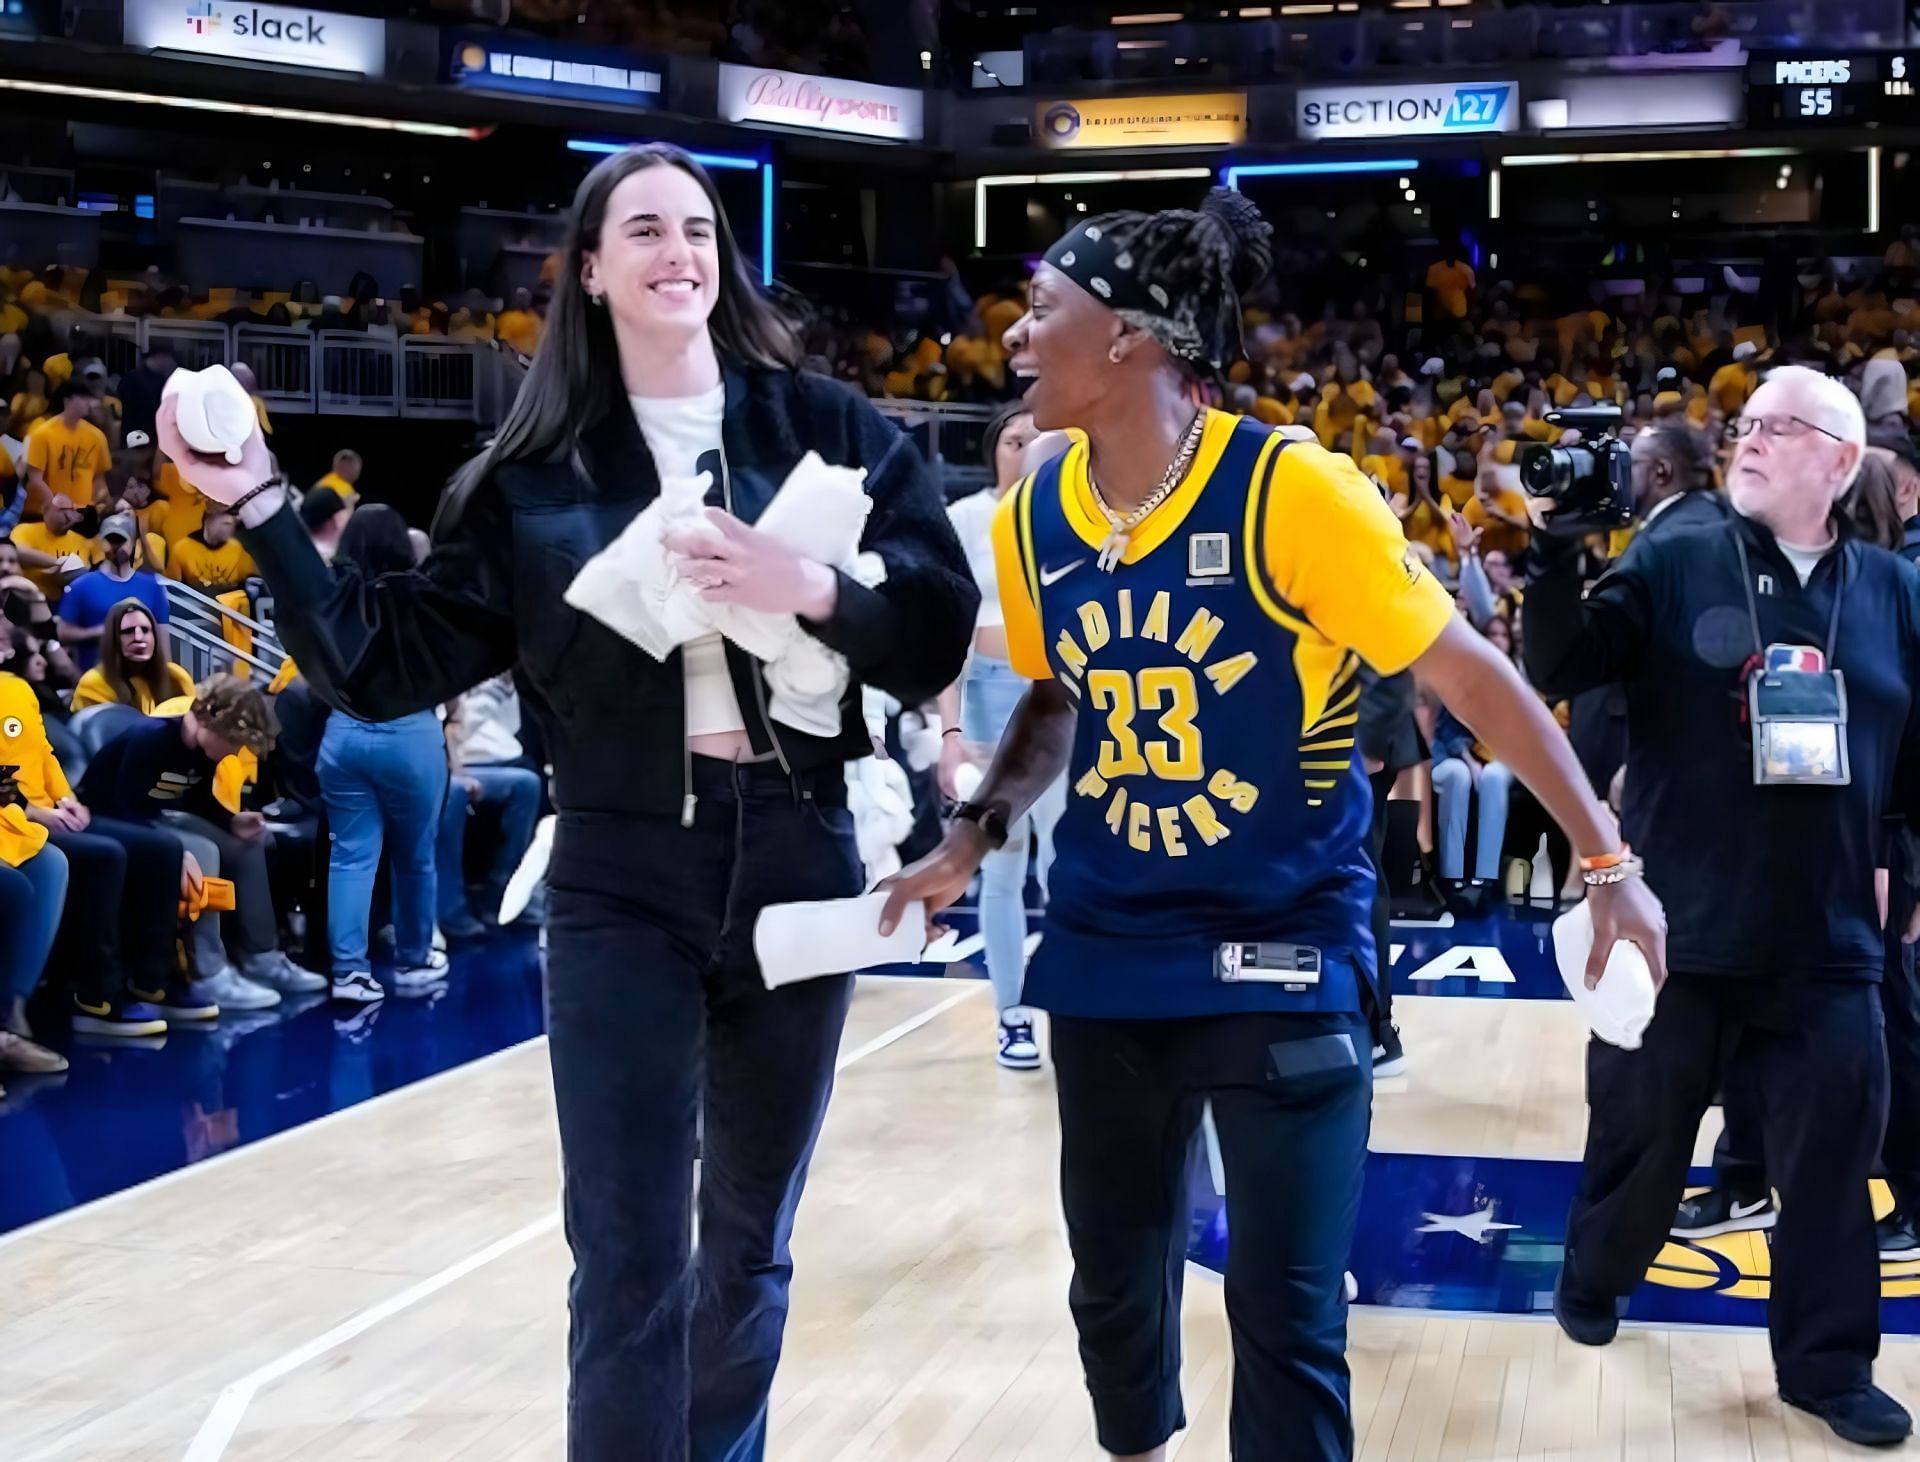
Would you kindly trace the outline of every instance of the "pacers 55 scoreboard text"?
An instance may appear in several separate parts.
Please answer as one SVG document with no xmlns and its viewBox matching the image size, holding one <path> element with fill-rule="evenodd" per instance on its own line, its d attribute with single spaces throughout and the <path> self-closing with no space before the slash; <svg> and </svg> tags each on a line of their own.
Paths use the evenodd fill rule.
<svg viewBox="0 0 1920 1462">
<path fill-rule="evenodd" d="M 1920 53 L 1886 52 L 1838 55 L 1798 52 L 1754 54 L 1749 70 L 1749 122 L 1801 125 L 1912 123 L 1920 119 L 1920 97 L 1916 97 L 1916 84 L 1920 82 Z"/>
</svg>

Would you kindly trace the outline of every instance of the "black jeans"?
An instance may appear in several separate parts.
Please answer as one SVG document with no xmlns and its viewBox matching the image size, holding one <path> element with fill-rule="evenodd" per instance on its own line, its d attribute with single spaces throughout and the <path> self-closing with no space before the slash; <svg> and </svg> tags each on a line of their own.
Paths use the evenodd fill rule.
<svg viewBox="0 0 1920 1462">
<path fill-rule="evenodd" d="M 1344 1279 L 1360 1195 L 1370 1114 L 1372 1069 L 1367 1020 L 1356 1014 L 1238 1014 L 1226 1017 L 1132 1021 L 1053 1016 L 1052 1036 L 1061 1123 L 1064 1210 L 1075 1267 L 1070 1296 L 1100 1446 L 1121 1455 L 1149 1451 L 1186 1425 L 1180 1390 L 1180 1311 L 1190 1220 L 1184 1172 L 1189 1143 L 1210 1098 L 1225 1170 L 1229 1242 L 1225 1292 L 1235 1358 L 1231 1427 L 1233 1456 L 1241 1462 L 1314 1462 L 1352 1457 Z"/>
<path fill-rule="evenodd" d="M 1889 1109 L 1879 1164 L 1899 1209 L 1910 1218 L 1920 1219 L 1920 970 L 1916 970 L 1915 948 L 1903 939 L 1915 903 L 1909 885 L 1911 852 L 1903 835 L 1894 837 L 1890 851 L 1889 912 L 1885 937 L 1885 964 L 1881 991 L 1889 1065 Z M 1724 1128 L 1714 1150 L 1715 1184 L 1745 1199 L 1759 1198 L 1769 1190 L 1760 1126 L 1761 1093 L 1754 1089 L 1752 1074 L 1737 1065 L 1722 1075 Z"/>
<path fill-rule="evenodd" d="M 842 975 L 766 991 L 751 946 L 756 913 L 769 903 L 842 897 L 860 892 L 864 877 L 839 776 L 801 796 L 775 766 L 741 767 L 696 759 L 697 820 L 690 830 L 675 820 L 561 813 L 550 874 L 547 1018 L 564 1161 L 566 1234 L 573 1253 L 568 1457 L 578 1462 L 755 1462 L 764 1455 L 768 1393 L 780 1352 L 792 1268 L 787 1242 L 830 1089 L 852 978 Z M 694 1243 L 696 1123 L 701 1121 L 697 1248 Z"/>
<path fill-rule="evenodd" d="M 1721 1070 L 1737 1064 L 1760 1096 L 1761 1133 L 1781 1205 L 1772 1243 L 1769 1325 L 1779 1387 L 1795 1397 L 1817 1399 L 1866 1383 L 1879 1346 L 1879 1266 L 1868 1185 L 1887 1115 L 1888 1071 L 1879 986 L 1863 981 L 1674 974 L 1665 985 L 1640 1049 L 1631 1053 L 1592 1039 L 1588 1049 L 1589 1129 L 1582 1178 L 1570 1213 L 1563 1284 L 1574 1300 L 1600 1304 L 1633 1291 L 1664 1244 L 1687 1176 L 1695 1136 Z"/>
<path fill-rule="evenodd" d="M 97 1006 L 102 1000 L 125 1001 L 132 990 L 153 998 L 166 991 L 173 970 L 184 850 L 179 839 L 163 829 L 96 816 L 84 833 L 53 830 L 50 840 L 68 856 L 70 873 L 69 892 L 56 947 L 56 960 L 70 972 L 76 996 L 84 1004 Z"/>
</svg>

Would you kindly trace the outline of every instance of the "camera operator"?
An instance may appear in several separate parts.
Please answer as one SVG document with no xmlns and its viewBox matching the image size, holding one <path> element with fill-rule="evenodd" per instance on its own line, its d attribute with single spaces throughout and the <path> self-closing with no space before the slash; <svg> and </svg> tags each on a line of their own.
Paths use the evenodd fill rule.
<svg viewBox="0 0 1920 1462">
<path fill-rule="evenodd" d="M 1782 1205 L 1773 1243 L 1769 1322 L 1780 1396 L 1853 1442 L 1888 1445 L 1910 1434 L 1910 1415 L 1870 1379 L 1879 1344 L 1879 1264 L 1867 1183 L 1887 1117 L 1888 1073 L 1879 986 L 1884 952 L 1874 880 L 1883 814 L 1917 807 L 1904 778 L 1920 750 L 1914 691 L 1920 658 L 1920 577 L 1890 553 L 1850 540 L 1835 510 L 1861 463 L 1866 428 L 1858 401 L 1841 385 L 1807 369 L 1777 369 L 1749 400 L 1735 428 L 1728 523 L 1661 535 L 1635 547 L 1585 596 L 1563 553 L 1546 553 L 1528 596 L 1527 666 L 1539 689 L 1561 695 L 1619 682 L 1627 692 L 1629 742 L 1622 830 L 1670 912 L 1669 977 L 1639 1051 L 1588 1044 L 1589 1135 L 1553 1312 L 1570 1339 L 1595 1346 L 1612 1340 L 1620 1307 L 1660 1251 L 1687 1175 L 1693 1140 L 1724 1064 L 1738 1067 L 1761 1095 L 1761 1136 Z"/>
<path fill-rule="evenodd" d="M 1686 528 L 1723 523 L 1730 510 L 1725 496 L 1714 489 L 1712 448 L 1707 439 L 1680 416 L 1658 419 L 1633 437 L 1630 452 L 1632 493 L 1631 504 L 1638 530 L 1627 549 Z M 1582 693 L 1571 700 L 1569 738 L 1597 794 L 1605 798 L 1614 777 L 1626 761 L 1627 705 L 1624 688 L 1615 683 Z"/>
</svg>

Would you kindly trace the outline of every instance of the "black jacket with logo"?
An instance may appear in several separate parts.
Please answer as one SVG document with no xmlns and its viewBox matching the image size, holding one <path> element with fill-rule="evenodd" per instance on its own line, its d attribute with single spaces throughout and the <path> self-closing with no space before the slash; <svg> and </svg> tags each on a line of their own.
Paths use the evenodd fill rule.
<svg viewBox="0 0 1920 1462">
<path fill-rule="evenodd" d="M 1628 733 L 1623 835 L 1646 862 L 1648 880 L 1668 909 L 1670 967 L 1680 972 L 1878 979 L 1884 958 L 1874 882 L 1885 814 L 1915 817 L 1920 761 L 1920 573 L 1891 553 L 1847 538 L 1818 564 L 1805 587 L 1769 532 L 1746 518 L 1639 541 L 1587 594 L 1567 560 L 1545 559 L 1526 599 L 1525 659 L 1535 684 L 1552 696 L 1618 683 L 1626 692 Z M 1755 582 L 1762 644 L 1825 645 L 1833 600 L 1845 565 L 1844 600 L 1833 664 L 1845 676 L 1851 784 L 1838 787 L 1755 786 L 1743 671 L 1756 652 L 1734 535 L 1743 537 Z"/>
<path fill-rule="evenodd" d="M 302 673 L 322 700 L 363 720 L 384 721 L 440 704 L 483 681 L 510 669 L 550 751 L 556 805 L 565 811 L 678 814 L 686 791 L 684 677 L 678 653 L 662 664 L 563 598 L 582 565 L 609 545 L 659 493 L 659 476 L 633 414 L 618 410 L 582 434 L 580 462 L 521 462 L 501 467 L 482 485 L 421 569 L 367 580 L 350 566 L 329 571 L 291 510 L 242 535 L 274 593 L 278 629 Z M 958 678 L 970 641 L 979 596 L 936 485 L 918 450 L 864 399 L 830 379 L 797 372 L 727 369 L 722 464 L 736 517 L 755 522 L 809 448 L 831 465 L 863 467 L 873 507 L 860 546 L 884 560 L 888 578 L 876 589 L 841 576 L 834 615 L 806 629 L 849 661 L 852 673 L 838 736 L 814 737 L 769 722 L 763 667 L 728 642 L 726 655 L 749 736 L 757 752 L 775 752 L 796 772 L 823 772 L 873 750 L 861 711 L 861 686 L 871 684 L 910 706 L 931 699 Z"/>
</svg>

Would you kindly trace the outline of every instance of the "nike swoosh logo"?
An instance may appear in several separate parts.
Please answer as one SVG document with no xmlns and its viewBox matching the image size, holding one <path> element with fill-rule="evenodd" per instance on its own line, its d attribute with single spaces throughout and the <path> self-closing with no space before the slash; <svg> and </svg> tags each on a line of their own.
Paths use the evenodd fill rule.
<svg viewBox="0 0 1920 1462">
<path fill-rule="evenodd" d="M 1039 575 L 1039 581 L 1042 587 L 1050 587 L 1069 575 L 1086 562 L 1085 557 L 1075 560 L 1062 567 L 1052 570 L 1042 569 Z"/>
<path fill-rule="evenodd" d="M 103 1002 L 97 1007 L 92 1006 L 76 1001 L 76 1007 L 80 1011 L 91 1016 L 103 1018 L 109 1014 L 111 1009 L 110 1004 Z"/>
<path fill-rule="evenodd" d="M 1734 1219 L 1743 1219 L 1764 1211 L 1769 1205 L 1769 1200 L 1763 1199 L 1747 1204 L 1733 1203 L 1730 1208 L 1730 1216 Z"/>
</svg>

